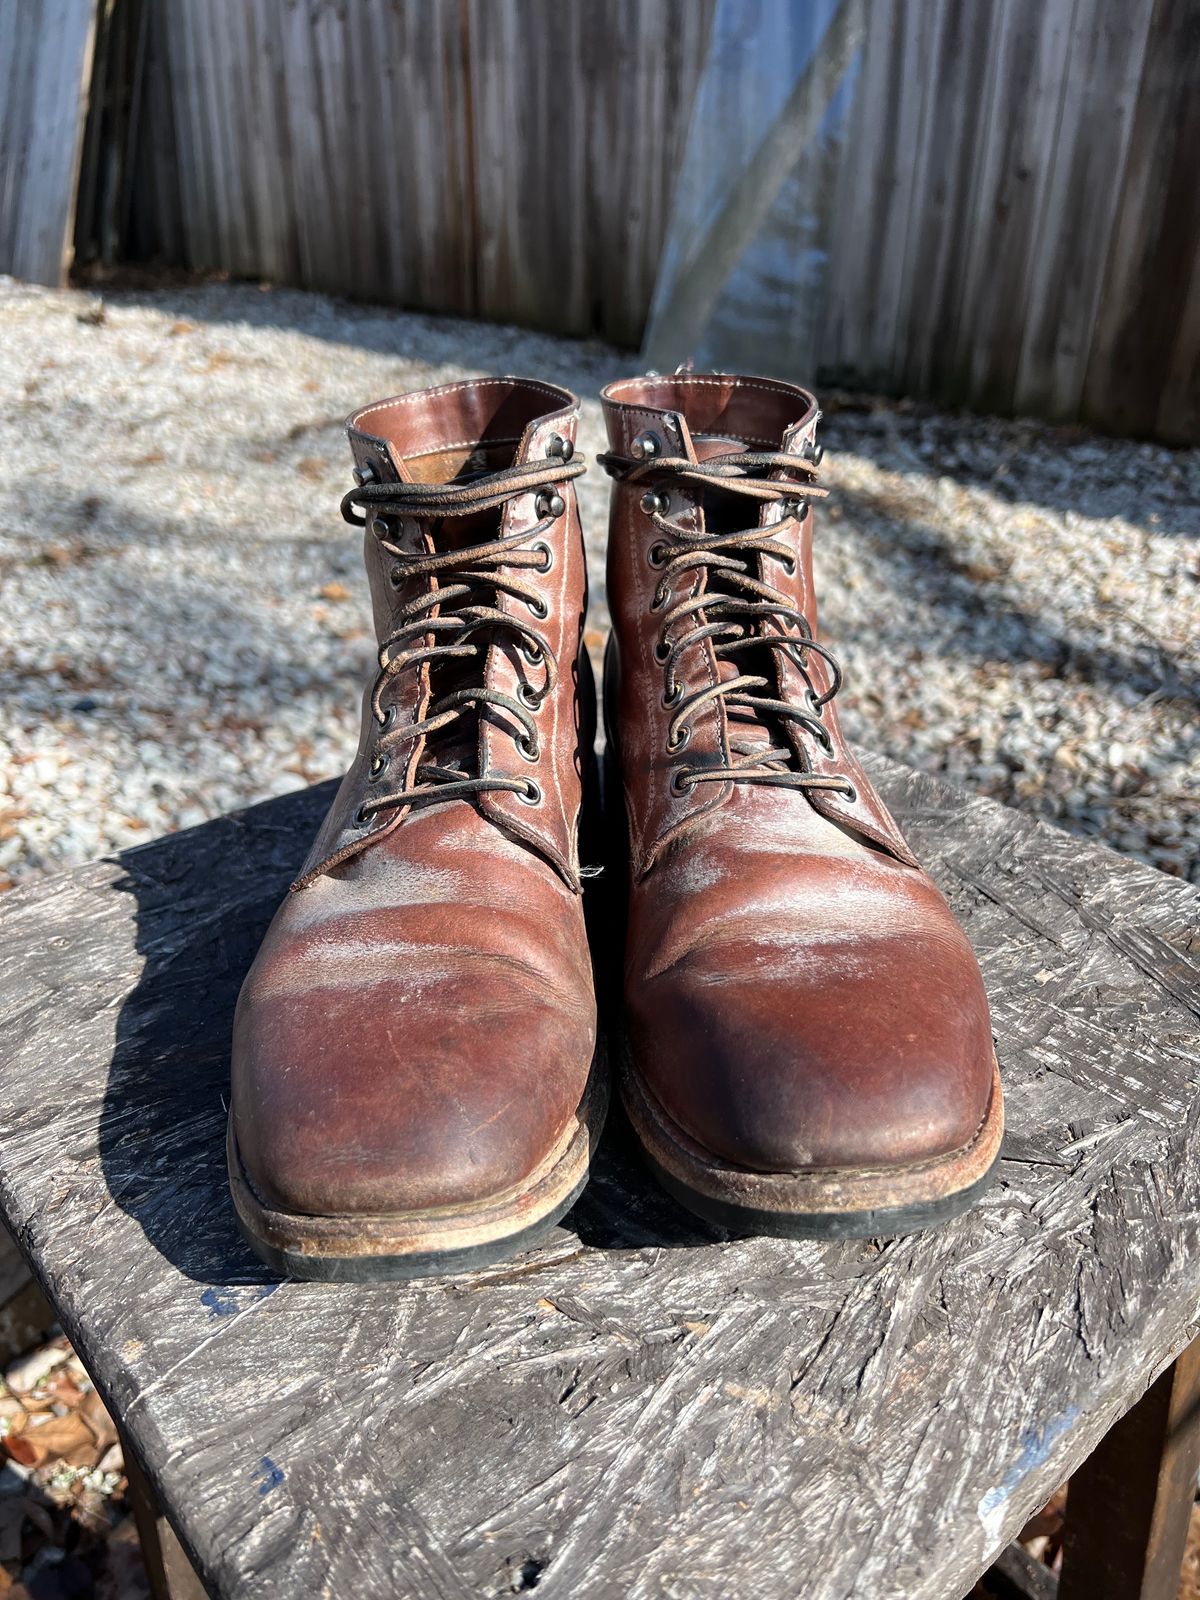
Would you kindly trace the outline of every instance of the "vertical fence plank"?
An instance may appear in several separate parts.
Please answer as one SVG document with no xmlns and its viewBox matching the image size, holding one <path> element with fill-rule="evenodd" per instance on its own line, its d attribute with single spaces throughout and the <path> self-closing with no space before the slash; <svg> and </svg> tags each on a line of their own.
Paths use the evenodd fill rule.
<svg viewBox="0 0 1200 1600">
<path fill-rule="evenodd" d="M 886 387 L 893 381 L 903 309 L 904 268 L 911 235 L 923 219 L 914 216 L 913 198 L 928 157 L 934 99 L 928 91 L 932 63 L 939 58 L 941 36 L 954 7 L 946 0 L 876 0 L 868 9 L 869 24 L 844 180 L 836 186 L 826 336 L 819 353 L 819 366 L 839 377 L 855 376 Z"/>
<path fill-rule="evenodd" d="M 1028 309 L 1014 399 L 1016 409 L 1065 420 L 1078 416 L 1085 372 L 1133 119 L 1153 0 L 1093 0 L 1077 4 L 1067 61 L 1057 139 L 1052 154 L 1038 241 L 1028 281 Z"/>
<path fill-rule="evenodd" d="M 892 264 L 898 278 L 898 306 L 889 387 L 917 392 L 940 389 L 949 382 L 953 332 L 959 309 L 968 240 L 963 221 L 970 212 L 981 146 L 981 125 L 986 122 L 989 85 L 988 67 L 996 21 L 1005 0 L 977 0 L 971 7 L 949 6 L 935 52 L 927 61 L 926 72 L 906 81 L 903 93 L 916 94 L 927 104 L 919 162 L 910 194 L 911 217 L 902 257 Z"/>
<path fill-rule="evenodd" d="M 1103 288 L 1088 360 L 1083 399 L 1084 415 L 1135 433 L 1157 432 L 1164 438 L 1182 441 L 1200 438 L 1200 206 L 1195 203 L 1200 180 L 1200 7 L 1192 0 L 1157 0 L 1152 17 Z"/>
<path fill-rule="evenodd" d="M 0 270 L 33 281 L 55 285 L 63 281 L 70 266 L 78 175 L 87 110 L 96 17 L 96 0 L 43 0 L 35 6 L 24 0 L 0 0 L 0 178 Z"/>
<path fill-rule="evenodd" d="M 1003 412 L 1012 409 L 1026 312 L 1026 296 L 1019 291 L 1037 250 L 1049 167 L 1045 155 L 1052 149 L 1060 115 L 1065 64 L 1076 0 L 1006 0 L 998 9 L 990 49 L 992 73 L 986 122 L 980 131 L 980 156 L 976 181 L 960 226 L 967 243 L 959 313 L 953 337 L 950 371 L 946 378 L 948 398 Z"/>
<path fill-rule="evenodd" d="M 474 125 L 475 197 L 479 218 L 479 295 L 487 314 L 567 332 L 599 331 L 622 344 L 638 343 L 658 268 L 690 104 L 700 76 L 711 0 L 592 0 L 588 5 L 564 6 L 557 0 L 469 0 L 470 86 Z"/>
</svg>

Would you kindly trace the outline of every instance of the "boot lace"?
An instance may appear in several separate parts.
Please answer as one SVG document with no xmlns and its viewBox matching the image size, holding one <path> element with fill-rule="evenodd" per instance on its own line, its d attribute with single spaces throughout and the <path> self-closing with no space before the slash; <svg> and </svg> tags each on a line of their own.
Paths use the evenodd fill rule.
<svg viewBox="0 0 1200 1600">
<path fill-rule="evenodd" d="M 346 521 L 369 528 L 393 562 L 389 578 L 397 590 L 417 586 L 417 593 L 398 607 L 395 626 L 380 643 L 371 707 L 379 729 L 368 771 L 368 784 L 380 787 L 360 805 L 354 821 L 362 826 L 376 813 L 495 791 L 511 792 L 532 806 L 543 798 L 537 782 L 430 760 L 418 764 L 410 787 L 385 788 L 387 775 L 398 752 L 457 723 L 490 706 L 503 710 L 518 726 L 514 738 L 518 753 L 531 762 L 539 757 L 536 711 L 558 683 L 558 664 L 545 636 L 532 624 L 499 608 L 497 596 L 504 594 L 524 602 L 534 620 L 545 620 L 548 610 L 537 584 L 514 574 L 523 571 L 545 574 L 553 564 L 553 551 L 542 537 L 566 508 L 553 486 L 579 477 L 587 468 L 582 456 L 519 464 L 459 481 L 439 484 L 367 483 L 348 492 L 340 505 Z M 396 543 L 398 519 L 454 519 L 503 507 L 510 499 L 538 490 L 538 523 L 525 531 L 458 548 L 434 552 L 405 550 Z M 400 673 L 423 666 L 475 663 L 479 671 L 457 672 L 457 686 L 431 700 L 421 720 L 396 728 L 397 705 L 382 702 Z M 515 696 L 487 686 L 481 681 L 489 644 L 507 634 L 523 660 L 541 680 L 535 684 L 526 677 Z"/>
<path fill-rule="evenodd" d="M 758 557 L 780 562 L 788 576 L 795 573 L 794 556 L 777 535 L 803 520 L 809 508 L 804 498 L 827 493 L 815 485 L 815 466 L 807 456 L 781 451 L 732 450 L 696 463 L 685 457 L 655 457 L 642 463 L 611 455 L 598 458 L 615 478 L 650 484 L 640 503 L 659 536 L 647 556 L 660 575 L 651 606 L 662 615 L 655 653 L 664 670 L 663 705 L 673 709 L 666 747 L 673 754 L 687 745 L 695 712 L 711 702 L 723 702 L 729 714 L 729 765 L 676 768 L 671 787 L 680 795 L 706 782 L 746 782 L 805 790 L 832 790 L 857 798 L 848 776 L 819 774 L 797 767 L 791 745 L 779 741 L 784 723 L 799 726 L 831 756 L 835 748 L 821 713 L 841 688 L 843 672 L 830 650 L 814 638 L 806 616 L 784 592 L 754 575 Z M 692 532 L 670 517 L 670 487 L 683 483 L 761 503 L 785 503 L 785 516 L 770 528 Z M 686 696 L 676 674 L 685 652 L 710 639 L 718 662 L 731 662 L 732 673 Z M 739 664 L 736 657 L 749 653 L 762 667 L 764 651 L 786 656 L 798 666 L 808 684 L 803 703 L 778 697 L 777 673 L 750 670 L 754 662 Z M 672 590 L 681 577 L 705 575 L 702 591 L 671 604 Z M 828 663 L 829 686 L 821 690 L 808 671 L 812 654 Z M 739 736 L 739 722 L 759 736 Z M 765 476 L 775 471 L 793 475 L 783 480 Z M 764 745 L 761 729 L 770 730 Z"/>
</svg>

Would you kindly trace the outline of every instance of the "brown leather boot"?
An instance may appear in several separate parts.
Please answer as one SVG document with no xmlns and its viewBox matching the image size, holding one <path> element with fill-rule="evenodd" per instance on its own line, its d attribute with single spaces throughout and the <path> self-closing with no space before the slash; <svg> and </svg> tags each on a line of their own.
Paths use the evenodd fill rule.
<svg viewBox="0 0 1200 1600">
<path fill-rule="evenodd" d="M 814 397 L 787 383 L 719 375 L 686 374 L 619 381 L 604 391 L 614 488 L 607 579 L 614 629 L 604 676 L 612 800 L 624 792 L 629 855 L 623 1091 L 632 1123 L 661 1182 L 696 1213 L 724 1225 L 798 1236 L 837 1236 L 906 1231 L 950 1217 L 977 1194 L 998 1154 L 1004 1118 L 984 987 L 969 944 L 843 740 L 834 703 L 841 673 L 816 634 L 809 502 L 817 495 Z"/>
<path fill-rule="evenodd" d="M 404 396 L 359 410 L 347 423 L 358 485 L 342 501 L 347 520 L 366 524 L 365 555 L 380 646 L 380 672 L 365 694 L 360 749 L 292 891 L 277 915 L 241 992 L 235 1023 L 229 1162 L 236 1209 L 256 1251 L 285 1272 L 307 1278 L 374 1278 L 463 1269 L 521 1249 L 545 1232 L 580 1192 L 603 1111 L 593 982 L 581 895 L 578 833 L 594 738 L 594 686 L 582 638 L 586 598 L 584 554 L 573 481 L 585 468 L 573 449 L 579 404 L 567 390 L 517 379 L 477 379 Z"/>
</svg>

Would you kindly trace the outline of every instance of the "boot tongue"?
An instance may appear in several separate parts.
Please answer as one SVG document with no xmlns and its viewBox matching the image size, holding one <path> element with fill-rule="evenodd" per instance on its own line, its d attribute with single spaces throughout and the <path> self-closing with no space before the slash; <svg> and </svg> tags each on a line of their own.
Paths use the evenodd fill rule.
<svg viewBox="0 0 1200 1600">
<path fill-rule="evenodd" d="M 742 755 L 756 749 L 783 748 L 787 742 L 780 728 L 747 705 L 726 706 L 730 738 Z M 728 531 L 752 526 L 757 522 L 758 502 L 719 493 L 708 498 L 706 525 L 715 531 Z M 727 656 L 717 655 L 717 669 L 720 680 L 727 682 L 743 674 L 763 676 L 774 682 L 775 676 L 770 652 L 745 648 Z M 693 434 L 691 442 L 696 461 L 704 461 L 720 455 L 748 450 L 751 445 L 736 436 L 724 434 Z M 714 593 L 729 593 L 719 571 L 709 574 L 708 589 Z M 772 690 L 758 691 L 770 695 Z"/>
<path fill-rule="evenodd" d="M 469 705 L 445 729 L 435 731 L 427 741 L 424 762 L 477 775 L 479 752 L 479 712 Z M 500 537 L 502 512 L 501 507 L 463 517 L 446 518 L 427 524 L 434 553 L 443 554 L 493 542 Z M 433 663 L 431 670 L 431 702 L 436 702 L 457 691 L 479 686 L 483 682 L 488 644 L 486 633 L 480 632 L 470 636 L 480 653 L 475 656 Z M 480 452 L 466 460 L 450 481 L 462 481 L 513 463 L 515 458 L 510 445 L 503 462 L 494 453 Z M 461 608 L 494 603 L 495 593 L 482 584 L 471 584 L 472 594 L 453 599 L 447 608 L 451 614 Z M 439 575 L 440 588 L 454 588 L 461 582 L 459 572 L 452 570 Z"/>
</svg>

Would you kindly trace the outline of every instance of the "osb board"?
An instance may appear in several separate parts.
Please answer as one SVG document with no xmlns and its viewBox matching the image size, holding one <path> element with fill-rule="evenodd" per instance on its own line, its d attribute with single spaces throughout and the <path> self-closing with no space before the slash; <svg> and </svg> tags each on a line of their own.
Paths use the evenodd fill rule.
<svg viewBox="0 0 1200 1600">
<path fill-rule="evenodd" d="M 226 1193 L 222 1144 L 231 1006 L 261 933 L 329 798 L 329 787 L 290 796 L 0 900 L 0 1207 L 43 1277 L 69 1332 L 143 1457 L 195 1563 L 221 1595 L 461 1596 L 536 1590 L 550 1599 L 659 1595 L 959 1600 L 995 1553 L 1190 1336 L 1200 1301 L 1200 1080 L 1197 891 L 925 777 L 872 762 L 899 819 L 953 901 L 980 956 L 992 1001 L 1011 1129 L 998 1183 L 974 1212 L 939 1232 L 876 1244 L 712 1240 L 659 1195 L 613 1128 L 584 1199 L 548 1245 L 521 1261 L 455 1280 L 372 1286 L 278 1285 L 241 1244 Z"/>
</svg>

